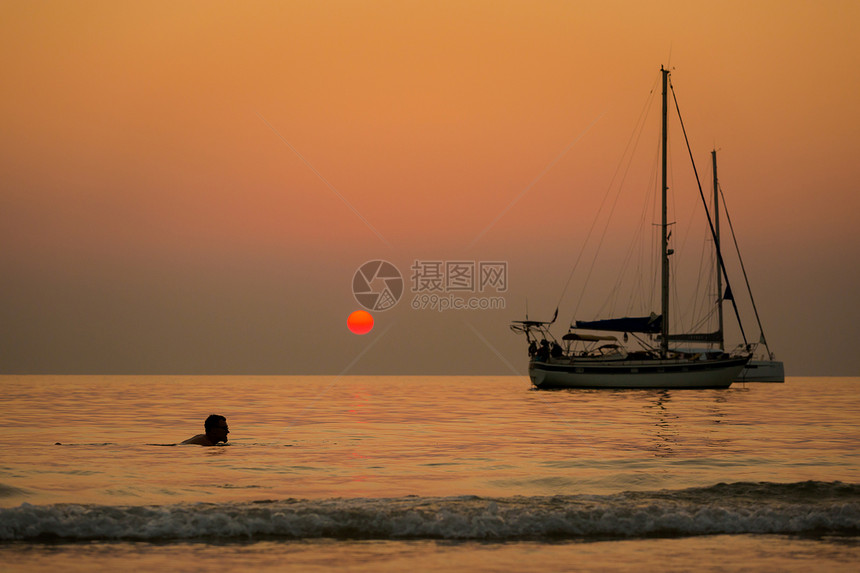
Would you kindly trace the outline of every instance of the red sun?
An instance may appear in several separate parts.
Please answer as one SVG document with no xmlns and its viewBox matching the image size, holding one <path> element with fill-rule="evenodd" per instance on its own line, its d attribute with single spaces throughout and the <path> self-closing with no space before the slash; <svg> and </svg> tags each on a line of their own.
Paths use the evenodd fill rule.
<svg viewBox="0 0 860 573">
<path fill-rule="evenodd" d="M 362 335 L 371 331 L 374 324 L 374 320 L 372 316 L 369 312 L 362 310 L 357 310 L 350 314 L 347 320 L 347 324 L 350 331 L 355 334 Z"/>
</svg>

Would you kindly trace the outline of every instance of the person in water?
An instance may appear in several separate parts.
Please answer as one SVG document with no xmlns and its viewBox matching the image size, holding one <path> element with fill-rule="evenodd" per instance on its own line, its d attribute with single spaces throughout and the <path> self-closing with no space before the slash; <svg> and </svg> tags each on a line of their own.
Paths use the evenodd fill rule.
<svg viewBox="0 0 860 573">
<path fill-rule="evenodd" d="M 205 433 L 196 435 L 180 443 L 183 444 L 192 444 L 206 446 L 212 446 L 216 445 L 220 442 L 227 442 L 229 432 L 229 428 L 225 417 L 220 415 L 213 414 L 208 416 L 204 423 Z"/>
</svg>

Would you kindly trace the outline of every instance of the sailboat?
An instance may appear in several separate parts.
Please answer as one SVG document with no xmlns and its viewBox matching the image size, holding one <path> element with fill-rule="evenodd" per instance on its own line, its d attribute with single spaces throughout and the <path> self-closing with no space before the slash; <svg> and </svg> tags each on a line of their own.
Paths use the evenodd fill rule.
<svg viewBox="0 0 860 573">
<path fill-rule="evenodd" d="M 729 388 L 751 359 L 750 345 L 744 345 L 729 354 L 724 351 L 708 352 L 686 351 L 670 347 L 669 321 L 670 279 L 669 257 L 674 252 L 669 247 L 669 228 L 667 202 L 667 132 L 669 71 L 661 67 L 662 83 L 661 170 L 662 177 L 661 264 L 661 313 L 642 317 L 628 317 L 589 321 L 577 321 L 562 338 L 564 346 L 554 339 L 549 329 L 557 317 L 558 309 L 552 320 L 547 322 L 525 320 L 512 322 L 511 329 L 526 336 L 529 346 L 529 376 L 534 386 L 542 388 Z M 717 248 L 717 259 L 724 275 L 725 270 L 712 221 L 708 218 Z M 631 350 L 625 345 L 630 333 L 640 342 L 640 349 Z M 582 331 L 623 333 L 623 343 L 614 335 L 588 333 Z M 650 344 L 641 334 L 658 338 L 659 346 Z"/>
<path fill-rule="evenodd" d="M 762 359 L 750 360 L 746 367 L 742 370 L 737 381 L 744 382 L 768 382 L 785 383 L 784 365 L 782 361 L 775 360 L 773 353 L 767 350 L 767 354 Z"/>
<path fill-rule="evenodd" d="M 768 345 L 743 262 L 728 212 L 727 207 L 723 198 L 723 208 L 728 220 L 730 229 L 742 270 L 760 333 L 759 346 L 763 351 L 760 358 L 756 353 L 740 373 L 737 380 L 741 382 L 774 382 L 783 383 L 785 379 L 783 362 L 776 360 L 774 354 Z M 717 246 L 719 250 L 720 233 L 719 216 L 720 190 L 717 173 L 716 149 L 712 153 L 714 204 L 714 220 Z M 718 343 L 720 349 L 724 348 L 723 323 L 723 302 L 726 297 L 720 297 L 718 311 L 719 318 Z M 717 268 L 717 292 L 721 292 L 719 268 Z"/>
</svg>

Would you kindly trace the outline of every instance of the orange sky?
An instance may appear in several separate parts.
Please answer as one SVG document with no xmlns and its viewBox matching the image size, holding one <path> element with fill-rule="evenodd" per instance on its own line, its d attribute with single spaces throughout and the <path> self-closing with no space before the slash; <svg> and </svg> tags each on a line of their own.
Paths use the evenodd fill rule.
<svg viewBox="0 0 860 573">
<path fill-rule="evenodd" d="M 720 148 L 720 174 L 771 342 L 792 374 L 858 374 L 860 366 L 852 344 L 860 333 L 857 165 L 860 148 L 860 43 L 854 38 L 860 10 L 856 2 L 471 2 L 447 2 L 4 2 L 0 8 L 0 56 L 4 73 L 0 141 L 0 267 L 3 277 L 0 372 L 340 372 L 372 339 L 349 334 L 344 320 L 357 305 L 349 290 L 352 274 L 363 261 L 385 257 L 406 272 L 413 259 L 508 260 L 511 284 L 507 310 L 435 314 L 400 306 L 377 317 L 376 334 L 393 327 L 352 371 L 511 373 L 490 346 L 524 372 L 524 351 L 505 325 L 528 305 L 533 312 L 551 313 L 662 63 L 670 66 L 700 170 L 706 170 L 711 148 Z M 511 204 L 572 141 L 574 145 L 518 202 Z M 640 202 L 623 200 L 616 216 L 636 218 Z M 610 234 L 605 249 L 625 249 L 630 237 Z M 351 207 L 323 183 L 308 164 L 331 184 Z M 635 170 L 628 177 L 635 182 L 648 174 Z M 685 151 L 676 140 L 677 164 Z"/>
</svg>

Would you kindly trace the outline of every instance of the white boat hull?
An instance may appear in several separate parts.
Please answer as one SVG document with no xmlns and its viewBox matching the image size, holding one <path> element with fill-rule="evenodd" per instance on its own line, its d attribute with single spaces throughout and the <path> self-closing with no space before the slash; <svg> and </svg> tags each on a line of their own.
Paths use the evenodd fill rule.
<svg viewBox="0 0 860 573">
<path fill-rule="evenodd" d="M 572 361 L 532 361 L 529 365 L 529 373 L 532 383 L 539 388 L 696 388 L 728 388 L 737 378 L 747 362 L 747 357 L 710 360 L 684 360 L 672 359 L 650 360 Z"/>
<path fill-rule="evenodd" d="M 785 379 L 783 362 L 779 361 L 751 360 L 741 372 L 736 380 L 739 382 L 770 382 L 783 383 Z"/>
</svg>

